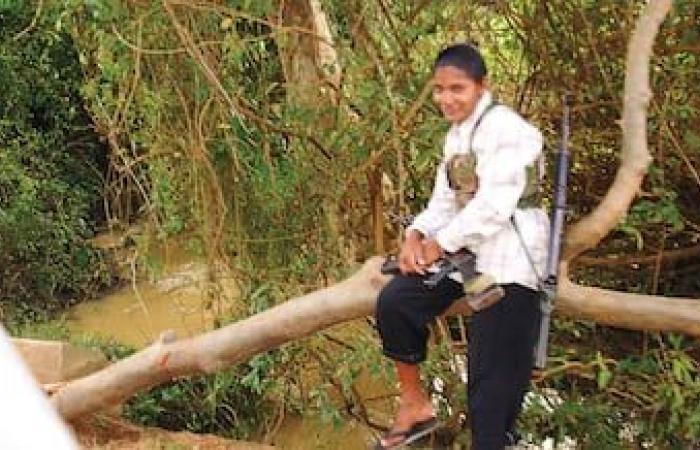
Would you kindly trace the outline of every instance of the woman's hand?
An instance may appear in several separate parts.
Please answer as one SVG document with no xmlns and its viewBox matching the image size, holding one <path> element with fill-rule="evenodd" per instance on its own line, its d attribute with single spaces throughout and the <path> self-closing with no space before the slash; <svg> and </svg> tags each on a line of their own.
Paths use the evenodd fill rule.
<svg viewBox="0 0 700 450">
<path fill-rule="evenodd" d="M 403 244 L 402 245 L 398 260 L 399 264 L 399 269 L 403 275 L 407 275 L 416 273 L 421 274 L 425 274 L 424 255 L 423 256 L 424 250 L 421 234 L 415 230 L 409 231 Z"/>
<path fill-rule="evenodd" d="M 422 255 L 424 259 L 421 264 L 425 267 L 429 267 L 439 259 L 443 257 L 444 251 L 436 240 L 431 238 L 423 241 L 423 251 Z"/>
</svg>

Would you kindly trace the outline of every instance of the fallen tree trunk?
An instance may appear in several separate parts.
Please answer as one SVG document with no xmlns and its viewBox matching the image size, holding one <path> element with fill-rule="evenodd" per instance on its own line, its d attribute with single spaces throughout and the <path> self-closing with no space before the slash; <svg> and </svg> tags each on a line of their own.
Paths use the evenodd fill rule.
<svg viewBox="0 0 700 450">
<path fill-rule="evenodd" d="M 380 274 L 379 269 L 383 259 L 377 256 L 367 261 L 358 272 L 338 284 L 290 300 L 263 312 L 227 326 L 186 340 L 176 341 L 172 333 L 165 332 L 158 341 L 149 347 L 98 372 L 66 384 L 53 395 L 52 400 L 62 416 L 69 420 L 126 400 L 138 391 L 167 382 L 176 377 L 214 372 L 249 358 L 254 355 L 336 324 L 373 314 L 378 292 L 389 278 Z M 676 331 L 700 337 L 700 301 L 695 300 L 635 295 L 579 286 L 566 281 L 561 284 L 557 307 L 560 312 L 574 317 L 588 319 L 604 324 L 640 330 L 655 330 Z"/>
<path fill-rule="evenodd" d="M 61 415 L 69 420 L 123 401 L 139 391 L 163 383 L 180 376 L 214 372 L 249 357 L 341 322 L 368 315 L 372 313 L 378 292 L 388 279 L 379 272 L 382 258 L 372 258 L 355 274 L 338 284 L 290 300 L 263 312 L 225 327 L 181 341 L 175 341 L 174 334 L 166 332 L 151 346 L 100 371 L 67 384 L 52 396 L 52 400 Z"/>
</svg>

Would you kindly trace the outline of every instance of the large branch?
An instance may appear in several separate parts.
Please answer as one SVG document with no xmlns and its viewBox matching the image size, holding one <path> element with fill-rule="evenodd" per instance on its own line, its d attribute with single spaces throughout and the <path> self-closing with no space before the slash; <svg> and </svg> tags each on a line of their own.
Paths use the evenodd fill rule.
<svg viewBox="0 0 700 450">
<path fill-rule="evenodd" d="M 700 299 L 679 298 L 627 293 L 592 287 L 582 286 L 565 279 L 558 286 L 556 305 L 556 312 L 577 319 L 589 319 L 601 324 L 634 330 L 655 331 L 669 331 L 682 333 L 700 338 Z"/>
<path fill-rule="evenodd" d="M 285 302 L 261 313 L 219 329 L 181 341 L 175 341 L 174 337 L 165 332 L 158 341 L 149 347 L 105 369 L 67 384 L 55 393 L 52 400 L 62 416 L 69 420 L 125 400 L 137 392 L 181 376 L 213 372 L 285 343 L 302 337 L 335 324 L 372 314 L 378 292 L 388 279 L 378 271 L 383 258 L 372 258 L 357 273 L 340 283 Z"/>
<path fill-rule="evenodd" d="M 569 261 L 585 251 L 596 246 L 620 221 L 625 215 L 639 190 L 651 159 L 647 144 L 647 107 L 651 99 L 651 93 L 648 73 L 653 44 L 661 24 L 671 8 L 671 0 L 656 0 L 648 2 L 638 21 L 628 46 L 622 120 L 623 146 L 621 157 L 621 164 L 613 183 L 600 204 L 587 216 L 571 227 L 566 239 L 563 259 Z"/>
</svg>

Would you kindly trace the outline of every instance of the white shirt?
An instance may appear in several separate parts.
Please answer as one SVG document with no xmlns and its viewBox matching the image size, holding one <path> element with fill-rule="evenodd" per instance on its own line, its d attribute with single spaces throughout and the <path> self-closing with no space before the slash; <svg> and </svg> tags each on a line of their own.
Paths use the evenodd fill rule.
<svg viewBox="0 0 700 450">
<path fill-rule="evenodd" d="M 427 206 L 414 220 L 409 229 L 419 230 L 425 237 L 433 237 L 446 252 L 453 252 L 466 247 L 477 255 L 477 271 L 492 276 L 498 284 L 517 283 L 533 288 L 537 288 L 537 278 L 510 219 L 513 216 L 536 267 L 539 277 L 543 276 L 546 264 L 549 223 L 546 213 L 540 208 L 516 209 L 527 182 L 526 167 L 535 164 L 542 151 L 542 134 L 510 108 L 500 105 L 492 108 L 482 119 L 474 134 L 472 151 L 477 158 L 478 191 L 463 209 L 458 209 L 454 192 L 448 185 L 445 167 L 448 160 L 455 154 L 469 153 L 469 138 L 475 122 L 492 100 L 490 92 L 484 92 L 473 113 L 460 124 L 452 126 L 445 138 L 443 158 L 438 168 L 432 196 Z"/>
</svg>

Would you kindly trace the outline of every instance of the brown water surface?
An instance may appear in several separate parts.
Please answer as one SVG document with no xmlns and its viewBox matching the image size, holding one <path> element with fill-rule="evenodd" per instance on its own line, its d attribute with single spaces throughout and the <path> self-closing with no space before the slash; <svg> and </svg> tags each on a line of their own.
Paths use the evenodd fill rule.
<svg viewBox="0 0 700 450">
<path fill-rule="evenodd" d="M 153 341 L 165 330 L 174 330 L 179 338 L 192 336 L 212 327 L 212 316 L 206 313 L 206 295 L 193 289 L 189 289 L 185 292 L 163 292 L 148 283 L 141 283 L 136 289 L 127 287 L 97 300 L 82 303 L 72 308 L 68 316 L 67 325 L 72 334 L 87 333 L 135 346 L 140 348 Z"/>
</svg>

